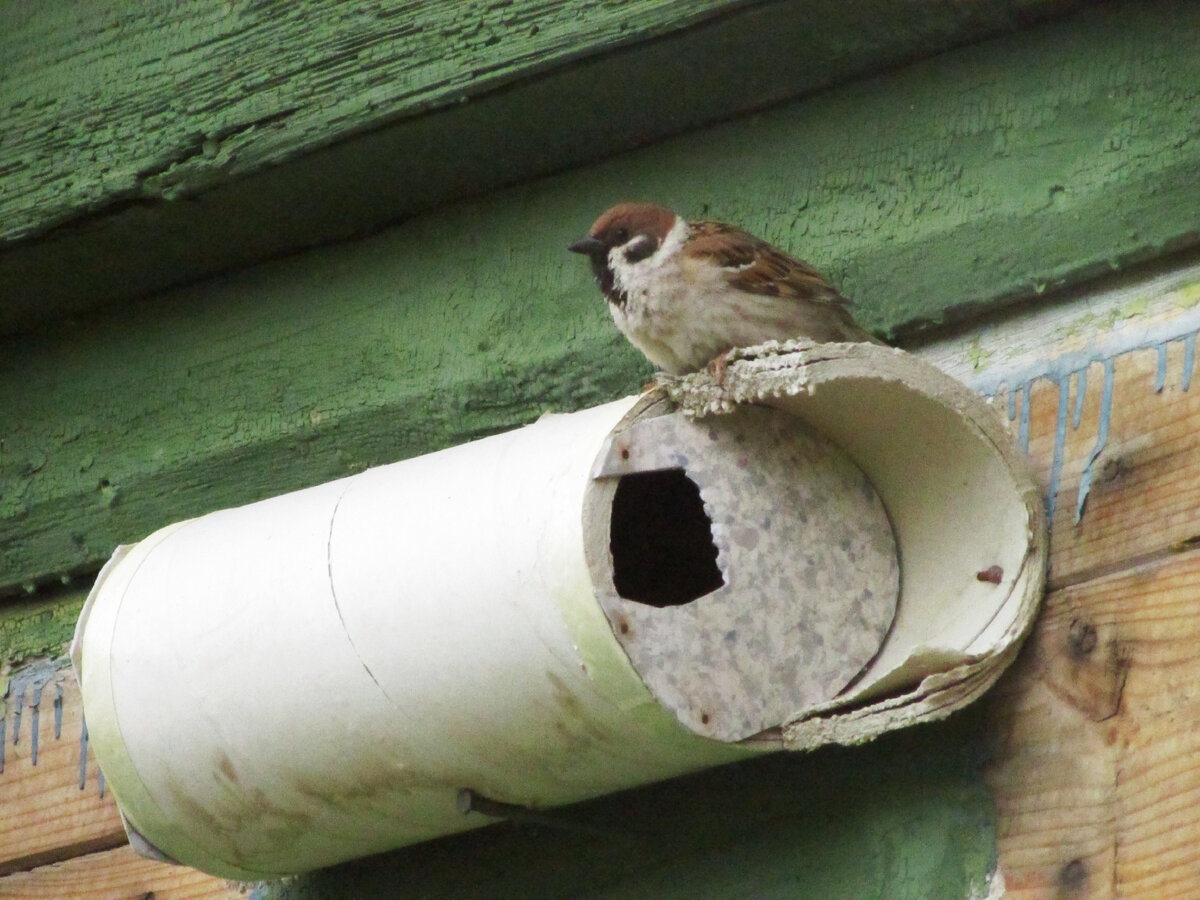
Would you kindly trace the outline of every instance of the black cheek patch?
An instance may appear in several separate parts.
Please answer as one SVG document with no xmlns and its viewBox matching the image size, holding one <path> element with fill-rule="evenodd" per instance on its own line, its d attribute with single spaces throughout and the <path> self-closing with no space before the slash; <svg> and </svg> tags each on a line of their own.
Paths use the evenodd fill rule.
<svg viewBox="0 0 1200 900">
<path fill-rule="evenodd" d="M 657 241 L 647 235 L 641 235 L 632 241 L 624 251 L 624 257 L 627 262 L 632 264 L 645 259 L 652 255 L 657 250 Z"/>
<path fill-rule="evenodd" d="M 611 302 L 619 306 L 623 306 L 626 299 L 625 294 L 616 290 L 614 275 L 606 259 L 597 256 L 592 258 L 592 266 L 596 281 L 604 296 Z"/>
</svg>

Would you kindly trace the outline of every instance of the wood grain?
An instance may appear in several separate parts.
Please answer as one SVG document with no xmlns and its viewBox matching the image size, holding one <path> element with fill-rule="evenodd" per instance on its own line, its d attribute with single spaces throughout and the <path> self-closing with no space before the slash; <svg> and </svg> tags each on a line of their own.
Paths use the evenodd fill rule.
<svg viewBox="0 0 1200 900">
<path fill-rule="evenodd" d="M 127 845 L 110 850 L 79 856 L 70 860 L 0 877 L 0 897 L 16 900 L 113 900 L 120 897 L 135 900 L 237 900 L 251 896 L 251 886 L 219 879 L 186 867 L 153 861 L 140 857 Z"/>
<path fill-rule="evenodd" d="M 1008 411 L 1010 433 L 1025 443 L 1052 515 L 1050 585 L 1060 587 L 1185 549 L 1200 540 L 1200 480 L 1193 474 L 1200 470 L 1200 379 L 1195 378 L 1197 337 L 1200 332 L 1200 263 L 1194 261 L 1129 278 L 1117 279 L 1086 294 L 1085 300 L 1045 305 L 919 349 L 920 356 L 990 397 L 1002 414 Z"/>
<path fill-rule="evenodd" d="M 1032 308 L 922 348 L 926 358 L 1008 407 L 1013 436 L 1025 441 L 1052 514 L 1050 592 L 1023 653 L 988 700 L 994 752 L 986 777 L 998 810 L 999 865 L 1006 897 L 1015 900 L 1105 900 L 1118 897 L 1175 900 L 1200 896 L 1200 586 L 1200 475 L 1200 384 L 1193 376 L 1200 317 L 1200 267 L 1194 261 L 1101 285 L 1072 301 Z"/>
<path fill-rule="evenodd" d="M 800 0 L 588 0 L 357 2 L 352 9 L 334 0 L 306 0 L 277 7 L 244 0 L 135 4 L 98 0 L 78 8 L 0 0 L 0 109 L 8 126 L 0 152 L 0 241 L 18 244 L 0 267 L 0 330 L 143 294 L 239 265 L 370 232 L 441 204 L 595 161 L 872 71 L 930 56 L 1080 5 L 1079 0 L 928 0 L 916 7 L 898 0 L 867 0 L 854 4 Z M 742 142 L 748 158 L 765 156 L 757 139 Z M 687 90 L 679 90 L 677 72 L 687 72 Z M 629 183 L 619 179 L 609 190 L 629 191 Z M 902 17 L 904 27 L 874 27 Z"/>
<path fill-rule="evenodd" d="M 736 221 L 827 269 L 878 326 L 938 314 L 969 297 L 977 304 L 1020 291 L 1033 270 L 1082 270 L 1135 250 L 1112 208 L 1173 230 L 1176 212 L 1194 232 L 1194 208 L 1186 192 L 1153 186 L 1162 181 L 1200 187 L 1200 180 L 1179 176 L 1189 160 L 1166 151 L 1173 143 L 1200 154 L 1200 140 L 1187 139 L 1195 121 L 1156 99 L 1200 84 L 1200 56 L 1182 39 L 1175 6 L 1099 6 L 1080 19 L 942 56 L 935 61 L 662 146 L 417 219 L 367 240 L 322 248 L 137 303 L 126 301 L 79 323 L 0 342 L 0 418 L 6 425 L 0 463 L 0 594 L 99 564 L 113 548 L 178 519 L 267 496 L 532 420 L 544 410 L 563 411 L 608 400 L 643 384 L 648 371 L 613 328 L 584 264 L 562 246 L 618 194 L 643 192 Z M 305 220 L 308 189 L 343 190 L 324 167 L 299 180 L 306 190 L 272 205 L 271 229 L 215 203 L 214 232 L 273 231 L 276 219 Z M 1043 187 L 1013 188 L 1009 174 L 1034 162 L 1054 170 L 1087 173 L 1079 197 L 1061 218 L 1047 212 Z M 25 271 L 7 255 L 1 268 L 24 290 L 40 272 L 84 272 L 85 265 L 47 257 Z M 85 254 L 110 273 L 146 242 L 126 233 L 107 250 Z M 151 229 L 156 241 L 193 260 L 205 248 L 165 225 Z M 1133 88 L 1124 71 L 1142 71 L 1147 46 L 1167 60 Z M 1111 127 L 1131 130 L 1121 153 L 1101 153 Z M 1118 124 L 1105 124 L 1090 111 L 1113 102 Z M 1138 238 L 1153 243 L 1172 239 L 1147 225 Z M 847 184 L 873 184 L 869 206 Z M 921 213 L 929 196 L 942 198 L 938 215 Z M 1009 108 L 1019 109 L 1036 127 L 1017 124 Z M 93 286 L 84 282 L 70 296 L 93 296 Z M 996 98 L 984 116 L 977 97 Z"/>
<path fill-rule="evenodd" d="M 576 4 L 559 0 L 506 3 L 364 2 L 348 13 L 336 0 L 309 0 L 276 8 L 250 2 L 128 5 L 99 1 L 74 10 L 54 6 L 10 15 L 0 40 L 10 139 L 0 149 L 6 201 L 0 220 L 0 236 L 9 241 L 121 196 L 160 197 L 185 185 L 193 191 L 215 177 L 233 177 L 348 133 L 452 104 L 575 57 L 669 33 L 739 5 L 739 0 L 637 0 L 632 4 L 595 4 L 582 16 Z M 74 160 L 103 157 L 104 166 L 84 173 Z"/>
<path fill-rule="evenodd" d="M 1063 381 L 1039 380 L 1033 384 L 1028 449 L 1047 492 L 1056 481 L 1051 548 L 1051 584 L 1062 585 L 1114 569 L 1147 556 L 1187 546 L 1200 538 L 1200 519 L 1194 514 L 1200 503 L 1200 386 L 1185 391 L 1178 376 L 1183 368 L 1184 341 L 1163 342 L 1171 376 L 1157 393 L 1158 348 L 1141 349 L 1088 365 L 1079 427 L 1067 422 L 1060 451 L 1054 448 L 1062 408 L 1072 417 L 1080 389 L 1081 377 L 1075 373 Z M 1081 477 L 1090 469 L 1090 486 L 1080 514 Z M 1104 409 L 1105 379 L 1111 379 L 1111 398 Z M 1059 460 L 1057 478 L 1054 471 L 1056 455 Z M 1066 404 L 1060 401 L 1065 386 Z M 1108 436 L 1101 440 L 1102 425 Z"/>
<path fill-rule="evenodd" d="M 30 704 L 35 700 L 34 686 L 17 677 L 10 682 L 8 696 L 0 707 L 4 712 L 3 769 L 0 776 L 0 874 L 28 868 L 125 843 L 126 838 L 111 792 L 101 795 L 99 771 L 89 749 L 81 783 L 82 708 L 78 686 L 71 670 L 50 665 L 37 680 L 44 681 L 36 716 Z M 61 713 L 61 724 L 57 724 L 56 705 Z M 34 732 L 36 722 L 36 764 Z"/>
<path fill-rule="evenodd" d="M 1193 551 L 1050 593 L 1038 625 L 1020 660 L 993 699 L 998 752 L 987 776 L 1000 814 L 999 857 L 1009 899 L 1017 900 L 1111 897 L 1186 900 L 1200 896 L 1200 616 L 1195 615 L 1200 591 L 1200 552 Z"/>
</svg>

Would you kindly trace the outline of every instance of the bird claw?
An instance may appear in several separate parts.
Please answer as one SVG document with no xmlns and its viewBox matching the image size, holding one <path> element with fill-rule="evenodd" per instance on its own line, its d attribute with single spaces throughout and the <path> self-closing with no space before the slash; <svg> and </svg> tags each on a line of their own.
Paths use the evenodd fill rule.
<svg viewBox="0 0 1200 900">
<path fill-rule="evenodd" d="M 729 350 L 725 350 L 710 360 L 706 367 L 707 372 L 712 376 L 718 386 L 722 386 L 723 384 L 728 365 Z"/>
</svg>

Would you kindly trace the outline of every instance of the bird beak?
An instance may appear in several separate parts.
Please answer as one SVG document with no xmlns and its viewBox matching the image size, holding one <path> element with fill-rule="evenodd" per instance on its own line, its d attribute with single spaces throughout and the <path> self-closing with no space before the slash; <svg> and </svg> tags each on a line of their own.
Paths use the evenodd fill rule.
<svg viewBox="0 0 1200 900">
<path fill-rule="evenodd" d="M 605 245 L 599 240 L 593 237 L 588 236 L 573 243 L 568 247 L 569 251 L 587 255 L 591 257 L 602 256 L 606 253 Z"/>
</svg>

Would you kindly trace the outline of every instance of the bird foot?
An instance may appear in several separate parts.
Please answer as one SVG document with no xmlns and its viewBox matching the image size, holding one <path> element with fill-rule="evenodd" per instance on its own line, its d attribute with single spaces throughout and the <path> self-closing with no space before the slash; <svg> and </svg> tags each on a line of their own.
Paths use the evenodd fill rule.
<svg viewBox="0 0 1200 900">
<path fill-rule="evenodd" d="M 716 356 L 707 364 L 706 369 L 713 378 L 718 386 L 722 386 L 723 384 L 728 365 L 728 357 L 731 350 L 725 350 Z"/>
</svg>

